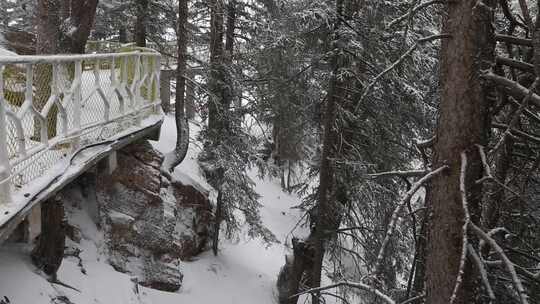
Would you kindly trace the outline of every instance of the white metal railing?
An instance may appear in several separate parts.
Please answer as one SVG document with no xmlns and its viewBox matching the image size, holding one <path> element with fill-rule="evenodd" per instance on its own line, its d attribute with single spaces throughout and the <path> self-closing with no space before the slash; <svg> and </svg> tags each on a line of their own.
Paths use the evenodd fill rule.
<svg viewBox="0 0 540 304">
<path fill-rule="evenodd" d="M 106 54 L 82 55 L 20 56 L 8 56 L 0 57 L 0 204 L 11 203 L 12 191 L 29 185 L 31 181 L 42 176 L 57 164 L 82 147 L 104 141 L 132 127 L 140 125 L 143 119 L 160 111 L 159 104 L 160 55 L 152 51 Z"/>
</svg>

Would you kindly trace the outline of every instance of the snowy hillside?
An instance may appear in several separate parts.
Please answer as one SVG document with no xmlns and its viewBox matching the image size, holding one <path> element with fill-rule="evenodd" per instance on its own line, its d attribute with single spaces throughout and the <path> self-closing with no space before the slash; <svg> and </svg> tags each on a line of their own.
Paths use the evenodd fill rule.
<svg viewBox="0 0 540 304">
<path fill-rule="evenodd" d="M 101 234 L 90 218 L 84 207 L 85 203 L 77 188 L 67 194 L 74 205 L 68 207 L 69 218 L 81 229 L 80 260 L 75 257 L 66 257 L 58 273 L 58 280 L 80 291 L 49 283 L 46 279 L 38 274 L 29 257 L 30 246 L 9 244 L 0 247 L 0 299 L 6 296 L 10 303 L 19 304 L 63 303 L 86 304 L 94 303 L 115 304 L 129 304 L 142 303 L 147 304 L 186 303 L 201 304 L 228 303 L 233 304 L 276 303 L 275 282 L 286 252 L 284 245 L 299 218 L 299 213 L 289 208 L 299 203 L 299 198 L 282 192 L 278 182 L 258 179 L 256 172 L 250 172 L 250 176 L 257 182 L 256 190 L 262 196 L 261 201 L 263 205 L 262 216 L 265 223 L 281 242 L 267 248 L 258 240 L 251 240 L 245 237 L 234 243 L 223 241 L 220 254 L 217 258 L 209 250 L 192 261 L 185 262 L 181 265 L 184 276 L 184 285 L 178 293 L 167 293 L 136 286 L 129 275 L 116 272 L 106 261 Z M 209 187 L 200 175 L 196 160 L 200 147 L 198 143 L 192 142 L 187 158 L 177 169 L 174 174 L 175 178 L 209 189 Z M 174 146 L 175 130 L 173 117 L 168 117 L 163 126 L 160 140 L 153 145 L 163 153 L 169 152 Z M 192 134 L 197 134 L 197 126 L 192 124 Z M 296 229 L 295 234 L 306 233 L 300 228 Z"/>
</svg>

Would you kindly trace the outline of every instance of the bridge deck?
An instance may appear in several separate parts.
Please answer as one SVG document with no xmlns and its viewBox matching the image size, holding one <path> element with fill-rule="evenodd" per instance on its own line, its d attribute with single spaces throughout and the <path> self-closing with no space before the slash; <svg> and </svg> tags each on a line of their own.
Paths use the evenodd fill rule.
<svg viewBox="0 0 540 304">
<path fill-rule="evenodd" d="M 113 151 L 153 132 L 160 126 L 162 120 L 159 97 L 160 58 L 158 54 L 150 52 L 132 52 L 113 54 L 62 56 L 22 56 L 0 57 L 0 242 L 1 244 L 25 217 L 33 206 L 44 200 Z"/>
</svg>

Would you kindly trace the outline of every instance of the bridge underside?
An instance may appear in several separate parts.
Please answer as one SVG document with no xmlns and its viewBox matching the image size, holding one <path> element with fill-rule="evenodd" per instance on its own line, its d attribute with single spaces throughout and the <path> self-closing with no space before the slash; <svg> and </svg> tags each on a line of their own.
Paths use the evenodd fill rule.
<svg viewBox="0 0 540 304">
<path fill-rule="evenodd" d="M 83 147 L 64 162 L 58 164 L 52 168 L 43 176 L 35 180 L 29 185 L 20 189 L 13 194 L 11 203 L 4 205 L 0 205 L 0 245 L 5 242 L 20 224 L 26 219 L 39 221 L 40 217 L 35 214 L 34 210 L 39 210 L 40 204 L 46 201 L 68 184 L 106 158 L 115 156 L 116 151 L 130 144 L 142 139 L 158 139 L 161 126 L 164 118 L 160 115 L 152 115 L 143 121 L 140 126 L 131 128 L 105 141 L 96 143 Z"/>
</svg>

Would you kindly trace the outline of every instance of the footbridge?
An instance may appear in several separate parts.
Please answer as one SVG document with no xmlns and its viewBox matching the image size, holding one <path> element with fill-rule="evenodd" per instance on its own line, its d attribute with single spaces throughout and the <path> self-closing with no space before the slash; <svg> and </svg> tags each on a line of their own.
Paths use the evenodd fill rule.
<svg viewBox="0 0 540 304">
<path fill-rule="evenodd" d="M 39 216 L 39 204 L 48 199 L 68 183 L 102 160 L 107 162 L 112 169 L 115 165 L 115 151 L 137 140 L 158 135 L 163 116 L 160 105 L 160 55 L 148 49 L 122 53 L 87 55 L 12 56 L 0 56 L 0 244 L 5 241 L 20 223 L 31 217 Z"/>
</svg>

